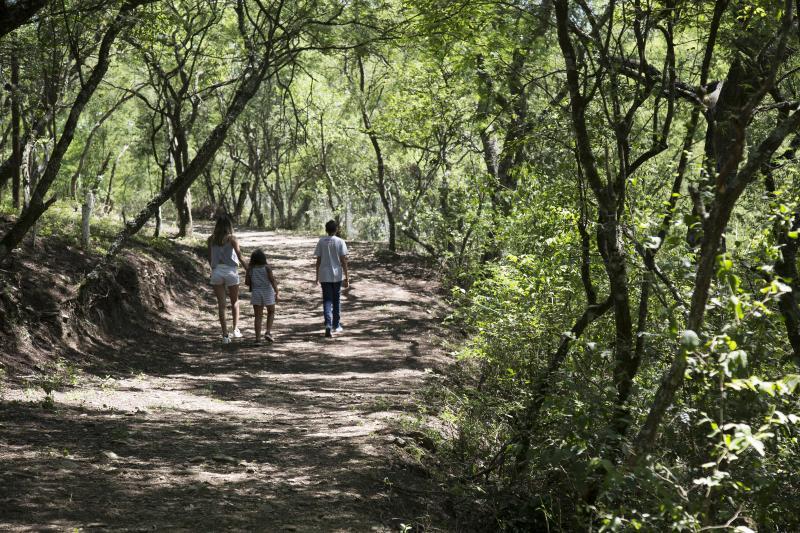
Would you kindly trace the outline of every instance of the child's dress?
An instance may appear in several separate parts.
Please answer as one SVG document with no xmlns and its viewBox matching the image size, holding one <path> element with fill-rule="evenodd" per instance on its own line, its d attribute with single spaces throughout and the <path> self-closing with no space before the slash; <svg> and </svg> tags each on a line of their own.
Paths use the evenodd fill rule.
<svg viewBox="0 0 800 533">
<path fill-rule="evenodd" d="M 252 287 L 251 292 L 251 304 L 254 305 L 266 306 L 275 304 L 275 292 L 269 280 L 268 267 L 263 266 L 252 267 L 251 274 Z"/>
</svg>

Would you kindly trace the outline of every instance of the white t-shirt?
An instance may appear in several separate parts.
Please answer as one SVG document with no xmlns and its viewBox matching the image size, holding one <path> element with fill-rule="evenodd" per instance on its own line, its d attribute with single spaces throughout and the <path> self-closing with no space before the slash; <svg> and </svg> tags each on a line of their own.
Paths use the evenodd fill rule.
<svg viewBox="0 0 800 533">
<path fill-rule="evenodd" d="M 335 236 L 327 236 L 319 239 L 315 249 L 314 256 L 320 258 L 319 277 L 319 282 L 338 282 L 343 280 L 343 272 L 340 257 L 346 256 L 348 252 L 346 244 L 344 240 Z"/>
</svg>

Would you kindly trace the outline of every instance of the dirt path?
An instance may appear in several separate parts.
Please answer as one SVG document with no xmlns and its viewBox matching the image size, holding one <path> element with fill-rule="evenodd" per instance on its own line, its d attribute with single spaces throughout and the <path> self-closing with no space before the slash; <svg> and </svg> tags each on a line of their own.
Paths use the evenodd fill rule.
<svg viewBox="0 0 800 533">
<path fill-rule="evenodd" d="M 342 299 L 344 334 L 332 340 L 323 338 L 318 289 L 311 286 L 313 239 L 269 233 L 241 233 L 243 248 L 264 247 L 283 291 L 274 329 L 277 343 L 271 347 L 253 346 L 252 309 L 246 296 L 242 306 L 244 340 L 225 347 L 220 342 L 210 290 L 199 303 L 191 297 L 153 332 L 111 348 L 119 365 L 104 380 L 102 370 L 81 377 L 76 387 L 55 394 L 55 410 L 40 408 L 41 388 L 5 390 L 0 415 L 0 530 L 114 530 L 399 531 L 402 524 L 423 524 L 436 531 L 436 509 L 426 508 L 426 497 L 411 498 L 398 490 L 405 474 L 392 463 L 398 452 L 394 434 L 416 413 L 413 394 L 421 385 L 426 369 L 437 364 L 435 316 L 442 314 L 432 282 L 415 278 L 406 265 L 378 263 L 366 246 L 352 246 L 353 289 Z"/>
</svg>

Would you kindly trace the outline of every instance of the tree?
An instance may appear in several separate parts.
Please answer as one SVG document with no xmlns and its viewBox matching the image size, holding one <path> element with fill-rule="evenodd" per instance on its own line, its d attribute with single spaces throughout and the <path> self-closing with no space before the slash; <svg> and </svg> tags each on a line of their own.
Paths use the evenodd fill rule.
<svg viewBox="0 0 800 533">
<path fill-rule="evenodd" d="M 139 6 L 146 4 L 148 0 L 127 0 L 121 6 L 103 35 L 98 50 L 98 59 L 86 78 L 82 79 L 81 88 L 73 103 L 60 135 L 46 166 L 31 195 L 30 203 L 26 206 L 19 218 L 0 241 L 0 259 L 5 259 L 20 242 L 26 233 L 56 199 L 56 195 L 46 200 L 46 195 L 57 176 L 64 156 L 72 141 L 78 121 L 82 112 L 109 68 L 111 48 L 117 36 L 130 24 L 135 20 L 134 13 Z"/>
</svg>

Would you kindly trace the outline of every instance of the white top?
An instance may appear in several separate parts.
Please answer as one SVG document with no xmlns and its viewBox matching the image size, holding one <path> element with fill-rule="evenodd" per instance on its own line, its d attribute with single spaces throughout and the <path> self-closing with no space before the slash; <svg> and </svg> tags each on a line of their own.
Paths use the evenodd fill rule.
<svg viewBox="0 0 800 533">
<path fill-rule="evenodd" d="M 211 264 L 212 268 L 222 264 L 233 267 L 239 267 L 239 260 L 233 247 L 233 243 L 228 239 L 222 247 L 214 244 L 211 245 L 211 257 L 212 255 Z"/>
<path fill-rule="evenodd" d="M 346 242 L 342 239 L 335 236 L 327 236 L 319 239 L 315 249 L 314 256 L 320 258 L 319 277 L 319 282 L 339 282 L 343 280 L 343 272 L 340 257 L 346 256 L 348 252 Z"/>
</svg>

